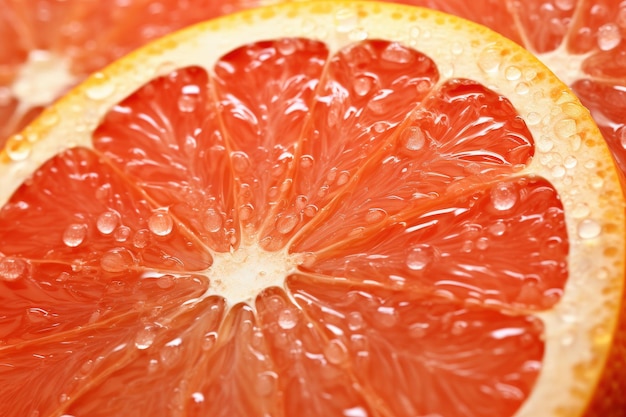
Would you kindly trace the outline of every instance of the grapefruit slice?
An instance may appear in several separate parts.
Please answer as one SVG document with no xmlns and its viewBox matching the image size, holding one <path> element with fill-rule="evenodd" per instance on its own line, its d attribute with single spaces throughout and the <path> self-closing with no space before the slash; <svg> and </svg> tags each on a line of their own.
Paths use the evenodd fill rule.
<svg viewBox="0 0 626 417">
<path fill-rule="evenodd" d="M 624 290 L 624 200 L 610 152 L 591 116 L 570 90 L 526 50 L 486 28 L 435 11 L 392 4 L 348 1 L 297 3 L 252 10 L 193 26 L 138 50 L 88 78 L 13 138 L 0 155 L 0 362 L 0 414 L 20 416 L 101 416 L 141 414 L 157 416 L 323 416 L 590 416 L 605 384 L 623 376 L 608 354 L 623 341 L 624 326 L 618 322 Z M 600 401 L 617 416 L 625 406 L 622 396 L 606 396 Z"/>
<path fill-rule="evenodd" d="M 75 0 L 39 0 L 35 1 L 3 0 L 0 9 L 0 124 L 0 145 L 4 144 L 9 136 L 22 128 L 48 105 L 88 75 L 151 40 L 188 25 L 246 8 L 264 4 L 263 0 L 157 0 L 117 0 L 108 2 Z"/>
</svg>

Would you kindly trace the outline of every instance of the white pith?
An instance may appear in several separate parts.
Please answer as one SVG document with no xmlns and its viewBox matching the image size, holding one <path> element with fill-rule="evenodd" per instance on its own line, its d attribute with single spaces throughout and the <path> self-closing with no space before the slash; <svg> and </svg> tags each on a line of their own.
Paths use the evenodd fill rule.
<svg viewBox="0 0 626 417">
<path fill-rule="evenodd" d="M 78 78 L 70 72 L 69 62 L 65 59 L 58 56 L 51 52 L 42 50 L 34 50 L 29 53 L 27 61 L 23 63 L 20 67 L 16 77 L 10 87 L 14 96 L 19 102 L 18 115 L 26 113 L 29 109 L 41 106 L 46 106 L 60 96 L 78 82 Z"/>
<path fill-rule="evenodd" d="M 115 87 L 111 94 L 99 100 L 86 99 L 89 84 L 80 86 L 23 133 L 33 144 L 28 158 L 0 164 L 0 178 L 12 178 L 11 183 L 0 188 L 0 205 L 5 203 L 16 188 L 46 160 L 71 145 L 91 146 L 91 134 L 108 110 L 158 73 L 160 68 L 200 65 L 210 70 L 219 57 L 245 43 L 287 36 L 300 36 L 322 39 L 333 50 L 362 37 L 394 39 L 430 55 L 440 69 L 443 77 L 462 77 L 476 80 L 506 96 L 526 120 L 538 145 L 533 161 L 521 174 L 538 174 L 549 180 L 558 191 L 564 204 L 570 241 L 569 278 L 562 301 L 554 308 L 538 314 L 546 325 L 546 351 L 543 370 L 532 394 L 516 415 L 522 417 L 562 415 L 577 416 L 588 399 L 573 392 L 592 392 L 600 370 L 592 364 L 604 361 L 610 346 L 616 307 L 623 291 L 624 249 L 624 208 L 605 198 L 608 190 L 619 189 L 617 176 L 604 142 L 598 139 L 591 147 L 584 139 L 589 131 L 600 137 L 592 120 L 571 92 L 555 80 L 538 79 L 537 72 L 545 70 L 531 55 L 523 55 L 521 61 L 509 56 L 489 71 L 480 67 L 481 53 L 498 44 L 515 49 L 509 41 L 494 35 L 484 38 L 486 32 L 469 24 L 461 26 L 441 25 L 434 19 L 421 19 L 413 9 L 390 5 L 376 11 L 373 5 L 350 6 L 332 2 L 314 5 L 295 4 L 276 9 L 273 16 L 261 18 L 259 14 L 248 12 L 195 27 L 132 54 L 106 70 L 106 76 Z M 215 263 L 208 275 L 218 272 L 229 277 L 211 285 L 210 292 L 225 296 L 230 304 L 248 300 L 264 285 L 282 285 L 286 276 L 296 265 L 284 252 L 272 255 L 255 248 L 246 248 L 235 253 L 215 256 Z M 584 221 L 596 222 L 603 229 L 602 236 L 588 238 L 579 235 L 579 228 Z M 238 289 L 251 275 L 260 281 L 250 291 Z M 503 73 L 512 66 L 520 67 L 521 77 L 509 80 Z M 583 203 L 589 207 L 588 215 L 576 216 L 576 208 Z M 555 89 L 563 91 L 556 103 L 548 94 Z M 565 156 L 575 156 L 576 164 L 563 166 Z M 260 271 L 265 271 L 269 281 L 260 280 Z M 576 367 L 591 370 L 585 374 L 575 372 Z M 600 169 L 606 174 L 600 181 L 596 174 Z M 463 48 L 449 48 L 456 43 L 467 46 Z M 483 49 L 469 46 L 475 40 Z M 357 10 L 368 11 L 367 15 L 360 15 Z M 391 16 L 395 10 L 402 17 Z"/>
<path fill-rule="evenodd" d="M 253 306 L 255 297 L 264 289 L 272 287 L 283 287 L 285 278 L 296 270 L 297 266 L 296 258 L 288 254 L 285 250 L 274 252 L 265 251 L 259 245 L 251 244 L 240 246 L 231 252 L 213 254 L 213 263 L 206 273 L 210 281 L 210 286 L 205 296 L 218 295 L 226 298 L 231 306 L 242 302 Z"/>
</svg>

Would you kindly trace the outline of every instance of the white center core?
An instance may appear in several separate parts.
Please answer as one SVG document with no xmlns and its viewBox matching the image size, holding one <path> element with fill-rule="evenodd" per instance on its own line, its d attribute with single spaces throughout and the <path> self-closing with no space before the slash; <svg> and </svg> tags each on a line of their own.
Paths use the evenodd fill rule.
<svg viewBox="0 0 626 417">
<path fill-rule="evenodd" d="M 21 108 L 24 112 L 31 108 L 39 106 L 46 106 L 58 98 L 71 87 L 77 83 L 79 79 L 71 73 L 68 61 L 48 51 L 40 50 L 33 50 L 28 54 L 28 59 L 21 67 L 11 87 L 14 96 L 19 100 Z"/>
<path fill-rule="evenodd" d="M 297 264 L 296 259 L 293 255 L 289 255 L 286 251 L 269 252 L 256 245 L 240 246 L 231 253 L 218 253 L 213 256 L 215 263 L 206 271 L 211 283 L 207 295 L 218 295 L 224 297 L 231 306 L 241 302 L 252 305 L 256 296 L 263 290 L 269 287 L 283 287 L 286 277 L 297 270 Z"/>
</svg>

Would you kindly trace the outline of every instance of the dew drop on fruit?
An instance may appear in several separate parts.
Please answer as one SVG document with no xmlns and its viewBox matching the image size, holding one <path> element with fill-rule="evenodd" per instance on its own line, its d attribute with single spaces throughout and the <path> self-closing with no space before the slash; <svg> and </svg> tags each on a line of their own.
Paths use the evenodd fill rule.
<svg viewBox="0 0 626 417">
<path fill-rule="evenodd" d="M 313 156 L 309 155 L 302 155 L 300 158 L 300 167 L 305 170 L 312 168 L 314 164 L 314 160 Z"/>
<path fill-rule="evenodd" d="M 427 137 L 424 131 L 420 128 L 416 126 L 411 126 L 406 128 L 401 132 L 400 137 L 400 141 L 403 147 L 409 151 L 418 151 L 424 148 L 427 141 Z"/>
<path fill-rule="evenodd" d="M 601 235 L 602 228 L 600 224 L 596 221 L 592 219 L 584 219 L 579 223 L 577 232 L 579 237 L 583 239 L 591 239 L 596 238 Z"/>
<path fill-rule="evenodd" d="M 283 234 L 287 234 L 294 230 L 294 229 L 298 223 L 298 217 L 294 214 L 287 214 L 279 217 L 276 222 L 276 229 L 279 233 Z"/>
<path fill-rule="evenodd" d="M 410 50 L 403 46 L 397 43 L 390 43 L 381 54 L 381 58 L 387 61 L 394 63 L 401 64 L 405 64 L 411 62 L 413 56 Z"/>
<path fill-rule="evenodd" d="M 354 311 L 355 312 L 350 312 L 347 317 L 347 322 L 348 326 L 351 331 L 357 331 L 361 329 L 364 325 L 364 320 L 362 315 L 360 312 Z"/>
<path fill-rule="evenodd" d="M 144 350 L 149 348 L 153 344 L 156 337 L 156 331 L 151 327 L 146 327 L 139 330 L 135 337 L 135 347 L 140 350 Z"/>
<path fill-rule="evenodd" d="M 567 118 L 559 121 L 555 125 L 554 129 L 556 134 L 558 138 L 563 139 L 567 139 L 571 137 L 577 133 L 577 128 L 575 120 Z"/>
<path fill-rule="evenodd" d="M 519 67 L 515 66 L 510 66 L 506 68 L 505 72 L 505 76 L 507 80 L 511 81 L 515 81 L 521 78 L 522 74 L 522 72 Z"/>
<path fill-rule="evenodd" d="M 353 83 L 353 88 L 355 92 L 358 96 L 365 96 L 372 90 L 373 82 L 371 78 L 367 76 L 359 76 L 354 78 Z"/>
<path fill-rule="evenodd" d="M 297 45 L 295 40 L 291 38 L 281 38 L 283 39 L 279 39 L 276 43 L 276 47 L 279 53 L 283 55 L 290 55 L 294 53 L 297 49 Z"/>
<path fill-rule="evenodd" d="M 215 345 L 217 338 L 217 334 L 214 332 L 208 332 L 204 337 L 202 341 L 202 345 L 201 346 L 202 350 L 207 351 L 211 350 Z"/>
<path fill-rule="evenodd" d="M 89 85 L 85 91 L 87 97 L 92 100 L 98 101 L 103 100 L 112 95 L 115 91 L 115 85 L 105 74 L 101 73 L 95 73 L 92 77 L 92 81 Z"/>
<path fill-rule="evenodd" d="M 23 259 L 16 257 L 5 257 L 0 259 L 0 279 L 4 281 L 13 282 L 25 277 L 28 273 L 28 263 Z"/>
<path fill-rule="evenodd" d="M 133 245 L 137 248 L 142 249 L 140 248 L 145 248 L 148 244 L 150 240 L 150 232 L 146 229 L 142 229 L 138 231 L 137 232 L 133 238 Z"/>
<path fill-rule="evenodd" d="M 287 330 L 293 329 L 297 325 L 298 319 L 297 313 L 293 309 L 287 308 L 282 310 L 279 314 L 278 319 L 278 324 L 282 329 Z"/>
<path fill-rule="evenodd" d="M 220 231 L 222 227 L 223 222 L 222 217 L 219 212 L 212 208 L 210 208 L 205 211 L 204 226 L 208 232 L 213 233 Z"/>
<path fill-rule="evenodd" d="M 5 146 L 5 150 L 7 155 L 11 160 L 16 161 L 22 161 L 28 158 L 30 154 L 31 150 L 31 145 L 22 134 L 15 134 L 8 139 Z"/>
<path fill-rule="evenodd" d="M 276 386 L 277 376 L 274 372 L 266 371 L 258 374 L 256 380 L 255 389 L 257 394 L 262 397 L 271 395 L 274 391 Z"/>
<path fill-rule="evenodd" d="M 347 349 L 345 345 L 340 341 L 335 339 L 329 341 L 324 350 L 324 354 L 329 363 L 335 365 L 339 365 L 343 363 L 347 360 Z"/>
<path fill-rule="evenodd" d="M 516 188 L 513 184 L 507 183 L 500 183 L 495 186 L 491 191 L 491 202 L 493 206 L 496 210 L 503 211 L 511 209 L 517 203 L 518 197 L 518 193 Z"/>
<path fill-rule="evenodd" d="M 113 234 L 114 238 L 117 242 L 124 242 L 129 238 L 131 231 L 129 227 L 127 226 L 122 225 L 115 230 Z"/>
<path fill-rule="evenodd" d="M 196 95 L 184 94 L 178 98 L 177 105 L 179 110 L 184 113 L 189 113 L 193 112 L 196 108 L 198 102 L 198 98 Z"/>
<path fill-rule="evenodd" d="M 109 235 L 114 231 L 117 226 L 119 219 L 118 214 L 112 211 L 108 211 L 101 214 L 97 219 L 96 226 L 99 232 L 105 235 Z"/>
<path fill-rule="evenodd" d="M 368 211 L 365 215 L 365 220 L 367 223 L 372 224 L 380 222 L 386 218 L 388 213 L 384 210 L 379 208 L 373 208 L 368 210 Z"/>
<path fill-rule="evenodd" d="M 336 31 L 346 33 L 355 29 L 358 23 L 358 16 L 354 10 L 346 8 L 342 8 L 336 12 L 334 18 Z"/>
<path fill-rule="evenodd" d="M 205 401 L 205 397 L 203 393 L 199 392 L 193 392 L 191 395 L 192 399 L 195 404 L 201 404 Z"/>
<path fill-rule="evenodd" d="M 64 232 L 62 239 L 64 244 L 69 247 L 76 247 L 80 245 L 84 240 L 86 236 L 87 232 L 87 227 L 85 224 L 73 223 L 68 226 Z"/>
<path fill-rule="evenodd" d="M 478 65 L 484 72 L 489 73 L 493 73 L 499 70 L 502 60 L 499 49 L 493 48 L 485 48 L 480 54 L 478 58 Z"/>
<path fill-rule="evenodd" d="M 239 174 L 245 173 L 249 169 L 250 165 L 250 161 L 248 156 L 245 152 L 237 151 L 231 154 L 231 159 L 232 167 L 235 172 Z"/>
<path fill-rule="evenodd" d="M 489 246 L 489 239 L 486 237 L 481 237 L 476 241 L 475 245 L 476 249 L 481 250 L 486 250 Z"/>
<path fill-rule="evenodd" d="M 505 233 L 507 228 L 506 224 L 503 221 L 499 220 L 489 226 L 488 229 L 489 233 L 493 235 L 494 236 L 501 236 Z"/>
<path fill-rule="evenodd" d="M 398 312 L 392 307 L 382 306 L 378 307 L 376 317 L 376 323 L 384 327 L 392 327 L 397 324 L 398 318 Z"/>
<path fill-rule="evenodd" d="M 175 366 L 181 358 L 182 352 L 182 338 L 176 338 L 165 345 L 160 351 L 159 356 L 163 365 L 167 368 L 171 368 Z"/>
<path fill-rule="evenodd" d="M 575 6 L 576 0 L 555 0 L 555 6 L 561 10 L 566 11 L 572 10 Z"/>
<path fill-rule="evenodd" d="M 122 272 L 127 270 L 134 264 L 134 260 L 132 254 L 125 249 L 113 249 L 103 254 L 100 260 L 100 265 L 103 270 L 107 272 L 113 273 L 117 273 Z"/>
<path fill-rule="evenodd" d="M 429 245 L 425 244 L 415 246 L 410 249 L 406 260 L 406 264 L 409 269 L 415 271 L 421 271 L 425 269 L 432 261 L 434 257 L 434 249 Z"/>
<path fill-rule="evenodd" d="M 150 216 L 148 220 L 148 227 L 150 231 L 154 234 L 158 236 L 167 236 L 172 232 L 174 223 L 172 218 L 169 214 L 165 212 L 157 211 Z"/>
<path fill-rule="evenodd" d="M 619 27 L 614 23 L 607 23 L 598 28 L 597 39 L 598 46 L 601 50 L 606 51 L 610 50 L 614 48 L 619 45 L 622 39 Z"/>
</svg>

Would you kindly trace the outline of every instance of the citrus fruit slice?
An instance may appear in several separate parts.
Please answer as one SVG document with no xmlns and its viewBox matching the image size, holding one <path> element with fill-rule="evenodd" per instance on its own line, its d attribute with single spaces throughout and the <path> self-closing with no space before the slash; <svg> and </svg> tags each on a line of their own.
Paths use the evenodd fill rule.
<svg viewBox="0 0 626 417">
<path fill-rule="evenodd" d="M 88 75 L 147 42 L 172 31 L 194 23 L 245 8 L 263 4 L 263 0 L 156 0 L 117 0 L 108 2 L 76 0 L 3 0 L 0 6 L 0 118 L 0 147 L 4 144 L 7 138 L 27 124 L 46 106 Z"/>
<path fill-rule="evenodd" d="M 142 415 L 307 416 L 582 416 L 602 393 L 596 389 L 620 374 L 608 355 L 625 330 L 618 322 L 624 289 L 624 201 L 611 155 L 595 123 L 570 90 L 525 49 L 485 28 L 436 11 L 383 3 L 346 1 L 287 4 L 244 12 L 194 26 L 138 50 L 88 78 L 14 137 L 0 156 L 0 384 L 0 414 L 23 416 L 81 416 Z M 622 396 L 602 397 L 608 411 L 621 412 Z"/>
<path fill-rule="evenodd" d="M 626 42 L 626 2 L 619 0 L 539 0 L 521 1 L 477 0 L 470 3 L 460 0 L 398 0 L 399 3 L 434 8 L 469 19 L 489 27 L 517 42 L 536 55 L 554 72 L 571 87 L 585 106 L 589 109 L 608 143 L 622 171 L 626 172 Z M 509 75 L 515 77 L 517 73 L 513 71 Z"/>
</svg>

